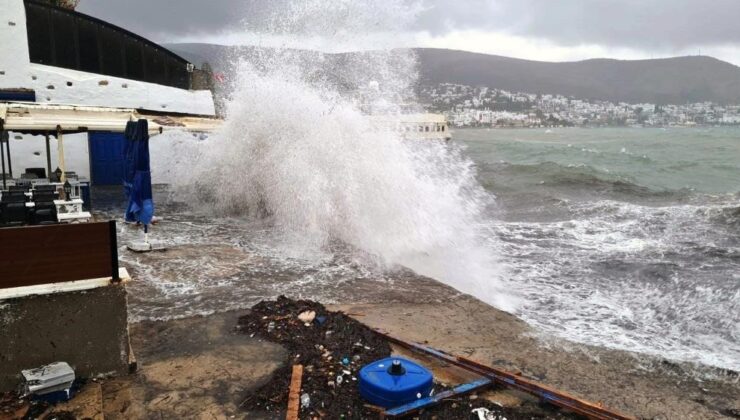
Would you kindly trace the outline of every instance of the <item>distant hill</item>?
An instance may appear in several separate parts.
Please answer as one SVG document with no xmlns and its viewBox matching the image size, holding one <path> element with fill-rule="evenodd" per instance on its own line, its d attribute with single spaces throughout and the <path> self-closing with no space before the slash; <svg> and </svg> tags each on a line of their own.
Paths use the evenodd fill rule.
<svg viewBox="0 0 740 420">
<path fill-rule="evenodd" d="M 740 104 L 740 67 L 710 57 L 694 56 L 645 60 L 626 60 L 596 59 L 574 62 L 557 63 L 526 60 L 454 50 L 415 48 L 419 58 L 421 83 L 425 85 L 435 85 L 441 83 L 455 83 L 473 86 L 480 86 L 531 93 L 558 94 L 592 100 L 606 100 L 614 102 L 673 104 L 707 101 L 723 104 Z M 197 65 L 207 60 L 215 69 L 225 69 L 228 62 L 225 58 L 235 51 L 235 47 L 205 44 L 169 44 L 169 48 Z"/>
</svg>

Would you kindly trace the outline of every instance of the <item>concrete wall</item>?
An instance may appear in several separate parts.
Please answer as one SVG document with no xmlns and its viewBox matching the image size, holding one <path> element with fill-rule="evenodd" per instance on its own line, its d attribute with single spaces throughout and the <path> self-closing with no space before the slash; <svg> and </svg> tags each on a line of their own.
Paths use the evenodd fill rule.
<svg viewBox="0 0 740 420">
<path fill-rule="evenodd" d="M 126 291 L 124 285 L 111 285 L 85 291 L 34 296 L 0 301 L 0 392 L 12 390 L 23 382 L 20 376 L 21 370 L 38 367 L 56 361 L 63 361 L 71 364 L 78 378 L 112 374 L 124 374 L 128 373 L 129 349 L 127 318 Z"/>
<path fill-rule="evenodd" d="M 215 108 L 211 92 L 206 90 L 190 91 L 167 86 L 31 63 L 28 48 L 24 0 L 0 0 L 0 80 L 0 89 L 13 89 L 23 88 L 35 90 L 37 103 L 102 106 L 144 109 L 157 111 L 187 113 L 205 115 L 215 115 Z"/>
</svg>

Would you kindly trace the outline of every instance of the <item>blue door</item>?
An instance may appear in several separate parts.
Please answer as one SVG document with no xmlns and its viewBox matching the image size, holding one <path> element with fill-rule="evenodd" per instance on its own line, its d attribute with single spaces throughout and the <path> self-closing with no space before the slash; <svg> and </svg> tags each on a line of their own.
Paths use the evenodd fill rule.
<svg viewBox="0 0 740 420">
<path fill-rule="evenodd" d="M 92 185 L 122 185 L 124 170 L 124 149 L 125 139 L 123 133 L 98 132 L 89 132 L 89 143 Z"/>
</svg>

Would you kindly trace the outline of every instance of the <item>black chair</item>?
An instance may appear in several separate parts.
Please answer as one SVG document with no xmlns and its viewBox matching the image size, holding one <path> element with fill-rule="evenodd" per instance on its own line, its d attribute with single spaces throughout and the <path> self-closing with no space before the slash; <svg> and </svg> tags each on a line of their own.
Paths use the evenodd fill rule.
<svg viewBox="0 0 740 420">
<path fill-rule="evenodd" d="M 24 203 L 2 203 L 0 206 L 2 209 L 2 224 L 7 227 L 12 226 L 21 226 L 29 223 L 29 213 Z"/>
<path fill-rule="evenodd" d="M 28 201 L 28 198 L 23 191 L 3 191 L 0 198 L 0 202 L 5 203 L 24 203 Z"/>
<path fill-rule="evenodd" d="M 33 193 L 33 200 L 38 207 L 39 202 L 48 202 L 52 204 L 54 200 L 58 200 L 59 196 L 58 192 L 54 191 L 38 191 Z"/>
<path fill-rule="evenodd" d="M 29 188 L 29 186 L 25 185 L 13 185 L 8 187 L 8 191 L 12 192 L 15 191 L 27 192 Z"/>
<path fill-rule="evenodd" d="M 51 224 L 57 222 L 57 210 L 54 202 L 58 197 L 58 192 L 35 192 L 33 196 L 34 206 L 32 219 L 33 219 L 34 224 Z"/>
<path fill-rule="evenodd" d="M 25 173 L 31 173 L 35 174 L 37 178 L 41 179 L 46 178 L 46 169 L 44 168 L 26 168 Z"/>
<path fill-rule="evenodd" d="M 34 209 L 32 215 L 33 224 L 40 225 L 54 224 L 58 223 L 57 215 L 56 206 L 52 205 L 50 206 L 43 203 L 41 205 L 37 205 Z"/>
<path fill-rule="evenodd" d="M 38 184 L 34 186 L 34 193 L 41 192 L 53 192 L 57 191 L 57 186 L 55 185 L 44 184 L 40 185 Z"/>
</svg>

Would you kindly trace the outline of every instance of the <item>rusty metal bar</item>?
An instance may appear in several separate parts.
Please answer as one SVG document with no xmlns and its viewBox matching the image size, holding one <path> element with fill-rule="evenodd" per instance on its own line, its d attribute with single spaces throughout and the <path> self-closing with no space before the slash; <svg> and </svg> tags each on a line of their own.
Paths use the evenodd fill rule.
<svg viewBox="0 0 740 420">
<path fill-rule="evenodd" d="M 602 420 L 635 420 L 635 417 L 627 415 L 605 408 L 600 404 L 587 401 L 576 397 L 564 392 L 504 370 L 487 366 L 465 358 L 449 354 L 418 343 L 410 342 L 394 337 L 379 329 L 374 329 L 375 332 L 395 344 L 413 351 L 429 355 L 472 372 L 479 374 L 505 386 L 514 388 L 536 396 L 549 403 L 593 419 Z"/>
<path fill-rule="evenodd" d="M 468 383 L 460 385 L 452 389 L 441 392 L 432 396 L 417 400 L 408 404 L 386 410 L 384 414 L 389 417 L 397 417 L 409 415 L 429 406 L 437 404 L 444 399 L 461 396 L 490 386 L 493 382 L 491 379 L 485 378 Z"/>
</svg>

